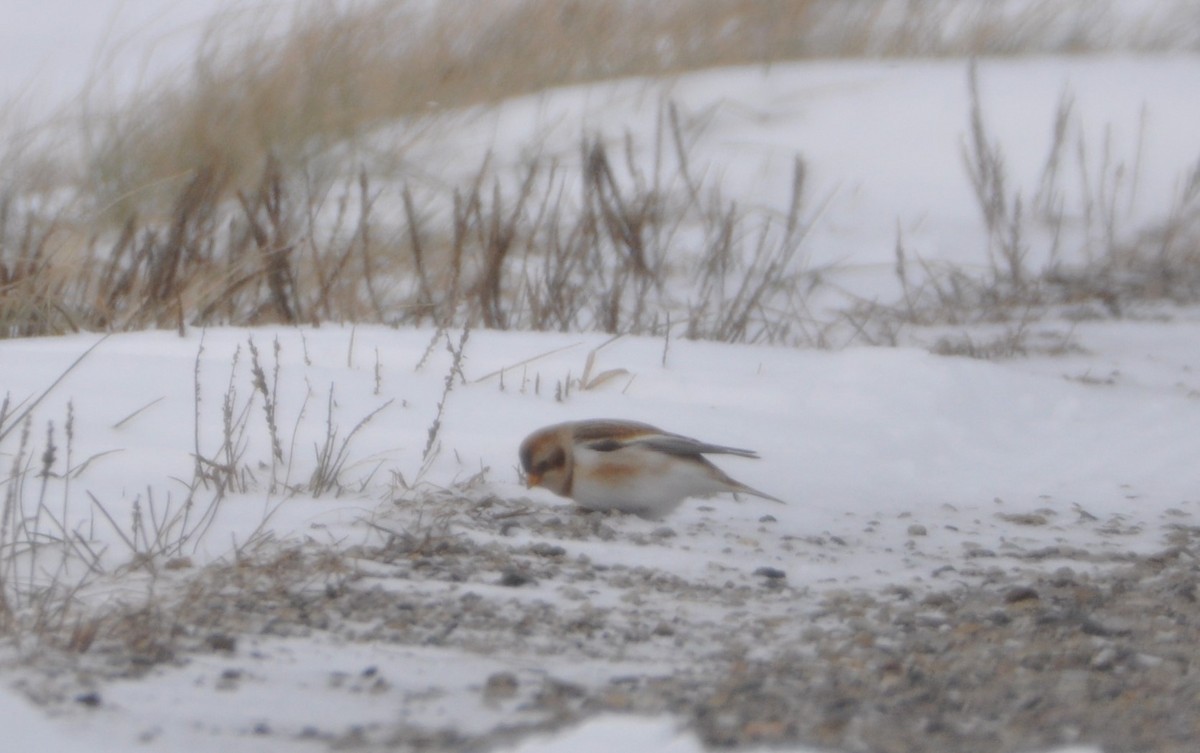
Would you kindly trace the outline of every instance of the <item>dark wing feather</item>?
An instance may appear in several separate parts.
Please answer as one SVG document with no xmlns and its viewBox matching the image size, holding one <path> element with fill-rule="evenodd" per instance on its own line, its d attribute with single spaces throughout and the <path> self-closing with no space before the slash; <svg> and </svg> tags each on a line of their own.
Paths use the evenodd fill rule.
<svg viewBox="0 0 1200 753">
<path fill-rule="evenodd" d="M 705 454 L 728 454 L 751 458 L 759 458 L 755 451 L 707 443 L 680 435 L 663 433 L 632 439 L 628 444 L 639 444 L 664 453 L 679 456 L 693 456 Z"/>
<path fill-rule="evenodd" d="M 680 435 L 665 432 L 651 425 L 638 422 L 621 420 L 590 420 L 573 425 L 575 439 L 594 451 L 611 452 L 630 445 L 641 445 L 660 452 L 681 457 L 709 454 L 727 454 L 758 459 L 758 454 L 751 450 L 711 444 Z"/>
<path fill-rule="evenodd" d="M 661 430 L 651 425 L 638 422 L 615 419 L 595 419 L 576 423 L 571 425 L 575 440 L 581 442 L 591 442 L 597 440 L 625 441 L 645 434 L 662 434 Z"/>
</svg>

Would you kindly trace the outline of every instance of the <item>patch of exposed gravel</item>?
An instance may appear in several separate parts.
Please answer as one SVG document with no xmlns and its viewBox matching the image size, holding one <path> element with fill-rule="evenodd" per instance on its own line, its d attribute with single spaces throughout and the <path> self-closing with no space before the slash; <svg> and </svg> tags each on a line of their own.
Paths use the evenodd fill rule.
<svg viewBox="0 0 1200 753">
<path fill-rule="evenodd" d="M 952 584 L 932 579 L 926 588 L 808 590 L 774 564 L 714 578 L 690 579 L 648 566 L 601 565 L 569 551 L 571 542 L 630 540 L 646 546 L 674 547 L 689 534 L 666 526 L 633 535 L 619 521 L 595 515 L 530 516 L 463 503 L 458 514 L 419 528 L 377 526 L 372 541 L 336 551 L 312 545 L 281 549 L 179 577 L 178 598 L 156 607 L 107 616 L 83 651 L 66 659 L 45 653 L 33 669 L 58 680 L 35 685 L 46 703 L 103 703 L 105 683 L 213 652 L 235 657 L 247 636 L 273 636 L 283 640 L 324 635 L 347 641 L 450 648 L 481 657 L 516 657 L 515 667 L 545 659 L 551 667 L 575 661 L 612 662 L 612 674 L 587 682 L 555 672 L 495 671 L 476 691 L 489 705 L 511 711 L 510 722 L 480 734 L 406 721 L 351 738 L 323 731 L 320 739 L 364 749 L 485 750 L 534 730 L 566 724 L 606 710 L 673 714 L 713 746 L 800 743 L 848 751 L 1018 751 L 1078 742 L 1099 744 L 1107 751 L 1193 751 L 1200 736 L 1200 529 L 1175 525 L 1164 550 L 1152 555 L 1130 555 L 1105 568 L 1093 568 L 1086 551 L 1015 551 L 1012 560 L 1056 563 L 1039 570 L 983 569 Z"/>
</svg>

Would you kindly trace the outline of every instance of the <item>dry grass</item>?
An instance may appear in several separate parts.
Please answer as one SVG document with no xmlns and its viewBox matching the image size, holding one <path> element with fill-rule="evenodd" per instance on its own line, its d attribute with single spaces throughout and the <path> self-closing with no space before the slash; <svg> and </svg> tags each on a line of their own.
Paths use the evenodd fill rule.
<svg viewBox="0 0 1200 753">
<path fill-rule="evenodd" d="M 77 480 L 89 465 L 119 448 L 81 459 L 74 446 L 75 411 L 69 402 L 64 415 L 45 419 L 39 410 L 48 394 L 103 341 L 101 337 L 40 394 L 22 400 L 0 393 L 0 616 L 0 637 L 10 635 L 59 640 L 96 609 L 92 584 L 145 583 L 149 595 L 164 571 L 191 568 L 191 557 L 230 503 L 232 495 L 260 494 L 265 506 L 256 527 L 238 530 L 228 556 L 241 561 L 274 539 L 269 524 L 277 506 L 296 494 L 314 498 L 364 493 L 384 463 L 354 455 L 353 442 L 363 427 L 389 408 L 392 400 L 383 401 L 344 432 L 345 415 L 334 400 L 331 384 L 325 411 L 308 418 L 308 399 L 321 397 L 311 385 L 289 428 L 278 426 L 281 345 L 276 341 L 267 357 L 251 338 L 232 354 L 222 394 L 202 394 L 201 358 L 205 348 L 202 337 L 195 364 L 193 473 L 190 478 L 132 480 L 126 493 L 94 492 Z"/>
<path fill-rule="evenodd" d="M 464 187 L 445 189 L 405 171 L 402 153 L 388 167 L 346 175 L 356 149 L 380 125 L 407 124 L 404 138 L 421 139 L 436 131 L 438 113 L 556 85 L 613 77 L 822 56 L 1004 54 L 1124 49 L 1196 49 L 1187 4 L 1174 5 L 1137 26 L 1118 28 L 1104 7 L 1066 0 L 1013 9 L 1009 3 L 679 0 L 650 4 L 621 0 L 506 0 L 493 3 L 370 3 L 277 16 L 229 16 L 213 25 L 189 75 L 151 90 L 107 114 L 87 118 L 80 162 L 54 160 L 55 146 L 21 141 L 7 158 L 11 179 L 0 191 L 0 337 L 210 325 L 355 321 L 512 329 L 595 330 L 751 342 L 826 345 L 849 341 L 890 342 L 899 326 L 984 317 L 1057 299 L 1117 297 L 1112 287 L 1163 297 L 1191 296 L 1195 286 L 1196 189 L 1186 189 L 1170 217 L 1136 244 L 1119 243 L 1112 200 L 1119 165 L 1098 172 L 1086 215 L 1107 245 L 1089 269 L 1029 269 L 1028 224 L 1063 221 L 1055 196 L 1069 157 L 1062 124 L 1072 114 L 1066 99 L 1055 120 L 1059 135 L 1037 196 L 1018 196 L 1005 184 L 1003 158 L 991 142 L 977 105 L 970 114 L 972 140 L 966 162 L 988 230 L 992 272 L 982 278 L 906 260 L 898 240 L 898 270 L 904 289 L 903 311 L 871 301 L 832 323 L 809 312 L 825 271 L 803 268 L 802 241 L 813 210 L 804 203 L 804 165 L 797 161 L 794 196 L 783 219 L 747 212 L 690 171 L 687 126 L 673 109 L 662 110 L 650 175 L 628 142 L 622 153 L 597 138 L 580 143 L 581 177 L 564 179 L 550 162 L 532 160 L 518 185 L 506 184 L 487 161 Z M 379 203 L 401 208 L 401 219 L 376 217 Z M 696 251 L 680 252 L 684 230 Z"/>
<path fill-rule="evenodd" d="M 1173 199 L 1158 218 L 1137 226 L 1126 209 L 1136 204 L 1140 153 L 1121 157 L 1084 140 L 1070 95 L 1064 92 L 1051 123 L 1052 140 L 1037 188 L 1023 191 L 1008 184 L 1004 150 L 990 130 L 980 104 L 978 85 L 973 65 L 968 72 L 969 107 L 969 139 L 963 150 L 963 160 L 986 233 L 987 263 L 977 270 L 929 262 L 908 252 L 901 236 L 895 242 L 895 270 L 901 293 L 895 302 L 856 301 L 841 313 L 854 341 L 877 345 L 918 344 L 942 354 L 986 358 L 1009 358 L 1034 352 L 1056 354 L 1075 348 L 1069 333 L 1037 333 L 1036 323 L 1052 318 L 1069 321 L 1124 316 L 1144 304 L 1194 305 L 1200 298 L 1200 159 L 1184 169 Z M 934 340 L 911 333 L 925 330 Z M 1079 192 L 1069 205 L 1065 196 Z M 1036 266 L 1030 257 L 1046 260 Z"/>
<path fill-rule="evenodd" d="M 802 162 L 796 164 L 795 196 L 784 219 L 745 215 L 714 186 L 691 174 L 684 155 L 687 141 L 676 112 L 663 112 L 653 175 L 644 175 L 630 143 L 618 159 L 601 140 L 585 139 L 579 147 L 583 173 L 569 178 L 545 161 L 530 161 L 519 184 L 507 189 L 486 161 L 468 187 L 437 196 L 449 210 L 449 226 L 440 226 L 416 205 L 407 186 L 394 190 L 405 213 L 403 233 L 379 232 L 390 224 L 375 220 L 372 208 L 389 189 L 375 189 L 365 172 L 341 183 L 332 217 L 314 209 L 326 201 L 304 175 L 287 174 L 279 161 L 268 159 L 255 188 L 224 199 L 214 171 L 200 171 L 176 191 L 167 220 L 130 216 L 115 235 L 96 235 L 78 248 L 61 220 L 28 212 L 10 233 L 15 259 L 0 268 L 6 296 L 0 300 L 0 332 L 9 337 L 77 331 L 347 321 L 518 329 L 665 333 L 669 314 L 685 336 L 741 342 L 793 342 L 803 314 L 797 292 L 809 276 L 797 258 L 806 225 Z M 676 239 L 685 227 L 703 237 L 702 249 L 684 253 Z"/>
<path fill-rule="evenodd" d="M 498 100 L 554 86 L 636 75 L 660 75 L 714 66 L 754 64 L 819 57 L 991 55 L 1153 49 L 1197 49 L 1196 12 L 1181 4 L 1149 16 L 1143 24 L 1121 25 L 1104 4 L 1071 0 L 1035 3 L 1016 11 L 1011 3 L 946 0 L 865 2 L 830 0 L 668 0 L 651 4 L 629 0 L 499 0 L 487 3 L 370 2 L 332 8 L 316 3 L 288 18 L 277 12 L 227 14 L 214 22 L 191 70 L 177 79 L 146 90 L 108 115 L 88 117 L 82 182 L 94 209 L 119 225 L 133 216 L 171 211 L 161 199 L 201 172 L 223 193 L 252 187 L 268 157 L 283 161 L 285 171 L 311 167 L 331 146 L 352 141 L 380 124 Z"/>
</svg>

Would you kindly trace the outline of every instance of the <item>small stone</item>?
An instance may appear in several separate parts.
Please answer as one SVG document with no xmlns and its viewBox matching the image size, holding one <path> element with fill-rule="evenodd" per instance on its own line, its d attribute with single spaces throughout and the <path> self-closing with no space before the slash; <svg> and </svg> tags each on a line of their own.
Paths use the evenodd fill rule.
<svg viewBox="0 0 1200 753">
<path fill-rule="evenodd" d="M 1197 587 L 1195 583 L 1191 581 L 1184 581 L 1171 586 L 1170 593 L 1188 603 L 1197 603 Z"/>
<path fill-rule="evenodd" d="M 762 516 L 758 520 L 758 522 L 763 523 L 773 523 L 778 521 L 773 515 L 767 514 Z"/>
<path fill-rule="evenodd" d="M 1053 685 L 1057 695 L 1073 703 L 1078 703 L 1087 697 L 1089 678 L 1088 670 L 1078 669 L 1069 669 L 1058 673 L 1057 682 Z"/>
<path fill-rule="evenodd" d="M 1134 621 L 1115 617 L 1102 617 L 1086 617 L 1081 625 L 1081 630 L 1086 634 L 1099 637 L 1127 636 L 1133 633 L 1135 626 Z"/>
<path fill-rule="evenodd" d="M 83 693 L 78 695 L 74 698 L 75 702 L 90 708 L 97 708 L 101 703 L 101 696 L 94 691 Z"/>
<path fill-rule="evenodd" d="M 965 555 L 968 559 L 975 558 L 993 558 L 997 556 L 994 550 L 985 547 L 977 546 L 971 546 L 967 548 Z"/>
<path fill-rule="evenodd" d="M 483 691 L 484 697 L 488 700 L 495 701 L 508 699 L 514 697 L 519 689 L 519 680 L 514 673 L 506 671 L 495 672 L 486 679 Z"/>
<path fill-rule="evenodd" d="M 236 690 L 242 677 L 242 671 L 235 668 L 228 668 L 221 673 L 215 685 L 216 690 L 229 691 Z"/>
<path fill-rule="evenodd" d="M 761 743 L 784 740 L 788 731 L 788 725 L 782 720 L 769 719 L 771 720 L 752 720 L 743 725 L 740 736 L 741 740 Z"/>
<path fill-rule="evenodd" d="M 986 616 L 987 621 L 996 626 L 1006 626 L 1012 622 L 1012 618 L 1008 614 L 1001 610 L 997 609 Z"/>
<path fill-rule="evenodd" d="M 611 541 L 617 539 L 617 533 L 615 529 L 610 526 L 598 524 L 593 527 L 592 532 L 596 537 L 603 541 Z"/>
<path fill-rule="evenodd" d="M 1031 587 L 1025 586 L 1020 586 L 1008 590 L 1004 595 L 1004 602 L 1010 604 L 1039 600 L 1040 596 L 1036 590 Z"/>
<path fill-rule="evenodd" d="M 955 597 L 948 593 L 942 592 L 933 592 L 926 595 L 921 601 L 922 605 L 933 607 L 942 607 L 951 605 L 955 603 Z"/>
<path fill-rule="evenodd" d="M 913 524 L 907 527 L 907 532 L 909 536 L 926 536 L 928 532 L 926 526 L 919 524 Z"/>
<path fill-rule="evenodd" d="M 539 542 L 530 546 L 530 552 L 535 555 L 543 557 L 560 557 L 566 555 L 566 550 L 561 546 L 544 542 Z"/>
<path fill-rule="evenodd" d="M 516 568 L 506 568 L 502 573 L 499 582 L 500 585 L 508 587 L 517 587 L 537 583 L 534 579 L 527 574 Z"/>
<path fill-rule="evenodd" d="M 1002 520 L 1017 525 L 1034 527 L 1046 525 L 1049 521 L 1045 515 L 1037 513 L 1019 513 L 1017 514 L 998 514 L 997 517 Z"/>
<path fill-rule="evenodd" d="M 658 527 L 652 532 L 651 536 L 655 538 L 662 539 L 671 538 L 677 535 L 673 528 L 666 526 Z"/>
<path fill-rule="evenodd" d="M 586 696 L 586 691 L 582 686 L 572 683 L 551 678 L 545 678 L 542 687 L 535 696 L 534 701 L 538 708 L 556 710 L 566 709 L 567 705 Z"/>
<path fill-rule="evenodd" d="M 1118 658 L 1118 650 L 1114 647 L 1110 645 L 1102 648 L 1093 656 L 1089 664 L 1093 670 L 1102 671 L 1109 671 L 1114 667 Z"/>
<path fill-rule="evenodd" d="M 1055 570 L 1050 579 L 1051 584 L 1057 587 L 1067 587 L 1075 585 L 1077 576 L 1074 570 L 1066 565 Z"/>
<path fill-rule="evenodd" d="M 767 566 L 763 566 L 754 571 L 754 575 L 761 576 L 771 580 L 775 580 L 786 579 L 787 576 L 785 572 L 776 568 Z"/>
<path fill-rule="evenodd" d="M 211 650 L 231 653 L 236 650 L 237 642 L 235 637 L 224 633 L 212 633 L 206 639 L 206 643 Z"/>
</svg>

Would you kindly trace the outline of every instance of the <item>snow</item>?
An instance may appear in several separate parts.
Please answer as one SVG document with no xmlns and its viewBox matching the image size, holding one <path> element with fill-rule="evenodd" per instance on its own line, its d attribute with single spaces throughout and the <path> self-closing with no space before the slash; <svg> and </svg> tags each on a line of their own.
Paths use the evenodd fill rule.
<svg viewBox="0 0 1200 753">
<path fill-rule="evenodd" d="M 570 556 L 586 555 L 597 565 L 649 566 L 699 583 L 716 583 L 766 564 L 786 570 L 814 594 L 830 589 L 929 585 L 943 564 L 960 562 L 969 548 L 1071 546 L 1101 554 L 1160 549 L 1172 515 L 1198 514 L 1200 401 L 1194 349 L 1200 322 L 1085 324 L 1075 334 L 1092 355 L 983 363 L 904 349 L 856 349 L 828 352 L 673 342 L 664 368 L 661 340 L 625 337 L 599 350 L 598 366 L 628 369 L 627 379 L 557 401 L 548 385 L 580 371 L 588 351 L 604 343 L 600 336 L 473 332 L 467 346 L 464 379 L 449 396 L 441 428 L 442 451 L 420 478 L 433 486 L 450 486 L 485 468 L 489 491 L 551 511 L 566 503 L 541 489 L 526 493 L 515 476 L 515 446 L 532 427 L 587 416 L 617 416 L 649 421 L 690 435 L 760 450 L 762 460 L 720 459 L 730 474 L 787 500 L 786 507 L 756 499 L 687 503 L 666 521 L 677 531 L 695 531 L 666 558 L 659 549 L 614 542 L 561 542 Z M 251 336 L 264 353 L 280 341 L 280 426 L 300 426 L 293 480 L 304 480 L 312 463 L 307 447 L 324 427 L 326 386 L 337 384 L 336 420 L 343 431 L 390 398 L 396 401 L 355 437 L 345 482 L 352 487 L 379 463 L 414 480 L 450 356 L 443 352 L 415 371 L 430 336 L 428 331 L 325 327 L 319 329 L 127 334 L 108 338 L 38 407 L 32 447 L 40 447 L 45 421 L 55 421 L 61 438 L 67 400 L 73 404 L 77 460 L 104 452 L 73 482 L 71 524 L 108 542 L 107 567 L 115 571 L 133 555 L 80 491 L 89 490 L 121 525 L 152 494 L 160 509 L 191 475 L 193 366 L 200 346 L 202 449 L 218 444 L 220 399 L 235 349 L 243 348 L 238 390 L 249 392 L 244 345 Z M 419 691 L 430 673 L 463 697 L 404 706 L 424 724 L 490 718 L 469 690 L 506 664 L 440 650 L 260 638 L 240 650 L 238 662 L 212 656 L 105 691 L 106 712 L 92 722 L 113 735 L 134 734 L 156 749 L 264 749 L 253 733 L 261 725 L 303 740 L 306 727 L 377 725 L 394 718 L 396 694 Z M 317 499 L 250 492 L 225 500 L 207 534 L 188 553 L 198 564 L 224 555 L 264 522 L 275 537 L 362 541 L 366 519 L 388 524 L 384 472 L 368 485 L 369 494 Z M 36 394 L 96 336 L 6 341 L 0 349 L 0 381 L 18 400 Z M 373 667 L 392 684 L 385 694 L 330 692 L 328 679 L 346 667 Z M 650 720 L 640 726 L 619 724 L 611 733 L 687 747 L 690 737 L 666 737 L 667 722 Z M 837 536 L 847 542 L 846 554 L 776 548 L 786 537 Z M 247 460 L 260 470 L 271 462 L 255 403 Z M 488 373 L 573 343 L 572 347 L 506 373 L 504 390 Z M 1016 527 L 999 516 L 1039 512 L 1052 521 L 1044 527 Z M 1075 378 L 1086 370 L 1118 374 L 1115 384 L 1095 384 Z M 628 534 L 649 533 L 661 524 L 629 518 L 620 524 Z M 219 692 L 224 670 L 238 666 L 237 694 Z M 541 586 L 525 598 L 558 601 L 562 594 Z M 779 522 L 763 534 L 758 519 L 769 513 Z M 306 417 L 297 421 L 305 390 L 312 390 Z M 919 541 L 907 533 L 913 523 L 928 528 Z M 381 365 L 379 395 L 375 394 L 375 352 Z M 82 734 L 89 726 L 76 717 L 70 725 Z"/>
<path fill-rule="evenodd" d="M 1172 521 L 1200 516 L 1200 315 L 1177 310 L 1159 320 L 1074 323 L 1068 335 L 1082 347 L 1070 354 L 991 362 L 937 356 L 920 349 L 851 348 L 832 352 L 670 341 L 651 338 L 471 331 L 461 374 L 445 402 L 436 451 L 427 463 L 425 448 L 453 359 L 432 331 L 361 327 L 129 333 L 107 337 L 35 409 L 29 453 L 36 459 L 52 431 L 63 460 L 67 416 L 73 416 L 72 468 L 90 459 L 68 486 L 54 485 L 49 508 L 105 545 L 100 562 L 110 574 L 130 563 L 134 515 L 177 515 L 199 453 L 215 459 L 222 439 L 221 404 L 232 383 L 235 407 L 247 410 L 245 461 L 257 469 L 256 480 L 215 508 L 213 521 L 178 550 L 197 565 L 226 560 L 259 531 L 279 540 L 364 541 L 370 520 L 387 522 L 395 498 L 484 479 L 467 493 L 525 500 L 537 511 L 565 509 L 568 502 L 518 483 L 515 450 L 522 437 L 544 424 L 585 417 L 627 417 L 716 443 L 756 449 L 763 459 L 719 458 L 730 475 L 789 502 L 784 507 L 759 499 L 689 502 L 666 521 L 687 540 L 665 551 L 620 541 L 558 542 L 599 565 L 645 565 L 701 583 L 717 583 L 769 563 L 812 590 L 924 586 L 973 549 L 1072 547 L 1101 555 L 1159 550 Z M 707 115 L 694 147 L 726 195 L 749 205 L 783 207 L 797 152 L 810 166 L 809 200 L 820 205 L 807 248 L 812 265 L 839 264 L 842 286 L 867 299 L 890 292 L 896 231 L 923 258 L 969 265 L 986 263 L 980 221 L 963 172 L 959 146 L 966 138 L 966 74 L 962 61 L 821 63 L 703 72 L 668 83 L 618 82 L 521 98 L 455 123 L 442 140 L 408 156 L 467 174 L 488 149 L 515 167 L 535 135 L 544 154 L 571 158 L 582 131 L 650 133 L 657 105 L 669 97 L 691 116 Z M 263 636 L 240 647 L 253 669 L 217 654 L 106 688 L 104 708 L 49 717 L 0 685 L 5 750 L 269 750 L 326 749 L 307 729 L 368 729 L 405 720 L 435 728 L 453 723 L 494 725 L 504 712 L 477 700 L 482 680 L 512 663 L 446 649 Z M 1174 199 L 1180 166 L 1196 159 L 1200 59 L 1177 56 L 981 61 L 980 80 L 987 120 L 1010 161 L 1012 186 L 1036 190 L 1058 96 L 1068 88 L 1076 99 L 1078 137 L 1097 161 L 1105 138 L 1117 161 L 1138 159 L 1138 185 L 1127 201 L 1131 225 L 1160 216 Z M 223 4 L 127 2 L 94 5 L 71 26 L 57 21 L 74 3 L 50 3 L 6 23 L 0 45 L 5 92 L 59 101 L 82 86 L 88 54 L 99 60 L 111 39 L 134 61 L 124 82 L 187 61 L 189 46 L 170 42 Z M 609 714 L 557 733 L 516 741 L 512 751 L 702 750 L 698 739 L 672 719 Z M 0 342 L 0 389 L 19 404 L 38 395 L 99 339 L 98 335 Z M 319 497 L 282 491 L 307 481 L 329 424 L 343 437 L 376 409 L 382 410 L 353 436 L 343 483 L 355 493 Z M 269 383 L 279 368 L 277 424 L 292 465 L 273 468 L 270 440 L 249 373 L 251 339 L 260 351 Z M 578 378 L 593 351 L 597 370 L 622 369 L 626 374 L 558 401 L 554 388 Z M 847 542 L 846 553 L 780 549 L 782 541 L 832 536 Z M 110 579 L 92 585 L 94 600 L 136 598 L 139 584 Z M 563 676 L 609 676 L 621 668 L 559 661 Z M 14 43 L 41 39 L 85 56 L 64 59 Z M 616 524 L 621 534 L 649 534 L 662 523 L 629 519 Z M 1037 512 L 1050 520 L 1045 526 L 1017 526 L 1005 517 Z M 17 451 L 18 431 L 0 443 L 5 469 Z M 433 675 L 449 690 L 442 698 L 420 696 Z M 562 600 L 561 593 L 541 585 L 524 599 Z M 1079 222 L 1083 197 L 1073 193 L 1067 211 Z M 764 534 L 759 521 L 768 514 L 778 521 Z"/>
<path fill-rule="evenodd" d="M 472 178 L 486 154 L 508 155 L 515 176 L 531 154 L 555 162 L 561 176 L 577 164 L 581 134 L 604 134 L 618 154 L 628 132 L 649 164 L 660 107 L 678 106 L 695 174 L 742 207 L 760 207 L 782 215 L 791 201 L 794 157 L 801 156 L 807 167 L 801 218 L 810 223 L 802 252 L 810 269 L 833 268 L 854 297 L 896 299 L 895 248 L 899 235 L 910 259 L 982 269 L 988 264 L 986 236 L 981 237 L 982 218 L 964 171 L 964 149 L 969 148 L 967 62 L 952 60 L 811 62 L 699 72 L 670 82 L 630 80 L 515 99 L 444 129 L 444 138 L 414 145 L 381 137 L 381 154 L 405 149 L 414 164 L 439 164 L 438 177 Z M 1191 124 L 1200 121 L 1200 102 L 1189 94 L 1200 74 L 1196 56 L 1091 56 L 1080 58 L 985 59 L 977 62 L 981 105 L 989 140 L 1003 152 L 1008 189 L 1031 212 L 1051 145 L 1056 107 L 1065 94 L 1073 101 L 1058 187 L 1063 197 L 1062 256 L 1076 261 L 1099 244 L 1097 197 L 1080 192 L 1080 184 L 1112 191 L 1118 226 L 1131 230 L 1166 218 L 1188 169 L 1200 156 Z M 1033 243 L 1029 262 L 1035 270 L 1048 260 L 1049 242 Z"/>
<path fill-rule="evenodd" d="M 583 753 L 605 753 L 615 750 L 635 751 L 640 750 L 668 753 L 699 753 L 705 749 L 693 734 L 679 731 L 675 722 L 668 719 L 613 714 L 593 718 L 562 733 L 534 736 L 501 750 L 517 753 L 550 753 L 567 750 Z M 50 749 L 63 753 L 98 751 L 102 753 L 129 748 L 107 744 L 93 737 L 85 739 L 67 732 L 38 714 L 32 706 L 11 692 L 0 690 L 0 719 L 4 720 L 6 750 L 21 753 Z M 207 731 L 188 717 L 177 727 L 171 727 L 172 719 L 162 717 L 161 711 L 184 699 L 169 698 L 166 705 L 161 697 L 136 699 L 155 701 L 156 727 L 139 741 L 142 749 L 161 744 L 163 750 L 195 749 L 192 745 L 202 745 Z M 328 693 L 319 693 L 310 704 L 292 709 L 297 716 L 306 717 L 315 710 L 320 714 L 337 715 L 362 709 L 361 697 L 347 707 L 329 704 Z M 260 743 L 251 737 L 247 743 L 223 740 L 221 749 L 234 752 L 262 750 Z M 1098 748 L 1075 746 L 1057 749 L 1052 753 L 1098 753 Z M 775 749 L 794 753 L 817 753 L 807 748 Z M 192 727 L 190 734 L 180 735 L 177 730 Z M 305 679 L 292 677 L 291 681 L 303 684 Z M 244 705 L 246 700 L 240 699 L 238 705 Z M 319 667 L 319 660 L 311 664 Z"/>
<path fill-rule="evenodd" d="M 106 753 L 117 749 L 94 737 L 87 739 L 63 729 L 61 724 L 56 724 L 20 695 L 4 687 L 0 687 L 0 723 L 3 729 L 6 750 L 16 753 L 27 753 L 47 749 L 70 753 L 74 751 L 100 751 Z"/>
<path fill-rule="evenodd" d="M 1188 345 L 1200 336 L 1200 322 L 1079 324 L 1074 335 L 1092 355 L 997 362 L 942 357 L 913 349 L 850 348 L 836 353 L 673 341 L 663 367 L 661 339 L 625 337 L 597 351 L 596 368 L 623 368 L 627 376 L 558 401 L 553 386 L 582 371 L 589 352 L 605 344 L 606 337 L 473 331 L 467 344 L 463 378 L 447 399 L 440 432 L 441 451 L 424 471 L 422 455 L 451 358 L 443 349 L 417 371 L 431 332 L 375 327 L 191 332 L 186 338 L 165 331 L 111 336 L 69 373 L 38 409 L 31 447 L 39 448 L 52 421 L 60 444 L 70 402 L 75 423 L 74 463 L 95 456 L 79 479 L 119 522 L 128 519 L 135 499 L 164 506 L 180 496 L 194 466 L 194 376 L 199 351 L 201 454 L 211 458 L 221 443 L 220 407 L 239 351 L 233 379 L 239 411 L 250 399 L 248 342 L 254 340 L 273 379 L 275 343 L 279 347 L 278 423 L 284 444 L 295 446 L 288 485 L 306 482 L 314 464 L 312 449 L 325 432 L 328 389 L 335 386 L 334 421 L 343 435 L 368 414 L 393 401 L 354 437 L 343 483 L 351 487 L 373 475 L 377 495 L 389 470 L 442 487 L 461 482 L 485 468 L 492 490 L 550 507 L 564 503 L 544 489 L 527 492 L 517 483 L 515 449 L 521 438 L 537 427 L 564 420 L 608 416 L 646 421 L 692 437 L 759 450 L 763 459 L 721 458 L 728 473 L 791 504 L 749 498 L 729 511 L 742 524 L 771 513 L 791 533 L 852 532 L 852 519 L 911 517 L 929 523 L 985 521 L 997 514 L 1047 508 L 1066 518 L 1077 505 L 1102 521 L 1124 516 L 1146 531 L 1142 536 L 1093 543 L 1087 530 L 1049 530 L 1045 535 L 1080 546 L 1146 551 L 1159 545 L 1157 520 L 1168 506 L 1192 511 L 1200 472 L 1194 463 L 1200 384 Z M 222 506 L 194 556 L 206 559 L 224 555 L 233 536 L 255 529 L 268 513 L 276 536 L 320 524 L 347 524 L 376 505 L 374 495 L 327 501 L 247 493 Z M 98 337 L 88 336 L 6 341 L 0 377 L 16 400 L 34 396 Z M 898 526 L 876 556 L 836 565 L 848 580 L 892 579 L 909 568 L 885 554 L 903 543 L 904 527 Z M 270 467 L 268 435 L 256 401 L 251 405 L 245 462 Z M 1089 372 L 1119 375 L 1115 385 L 1098 385 L 1081 378 Z M 700 519 L 693 504 L 671 516 L 684 523 Z M 132 553 L 113 541 L 111 568 Z M 681 560 L 660 566 L 684 570 L 700 565 Z M 72 512 L 91 522 L 95 510 Z"/>
<path fill-rule="evenodd" d="M 697 753 L 703 750 L 694 736 L 676 731 L 674 724 L 668 720 L 622 716 L 593 718 L 568 732 L 547 738 L 535 738 L 524 742 L 512 749 L 514 753 L 550 753 L 554 751 L 569 750 L 587 753 L 644 748 L 663 751 L 667 753 Z"/>
<path fill-rule="evenodd" d="M 656 719 L 613 715 L 592 719 L 565 733 L 543 739 L 535 738 L 526 741 L 511 749 L 513 753 L 552 753 L 569 750 L 575 753 L 604 753 L 615 750 L 653 750 L 665 753 L 700 753 L 704 749 L 692 735 L 678 732 L 670 721 Z M 1098 753 L 1098 749 L 1087 747 L 1060 748 L 1054 753 Z M 810 749 L 789 748 L 789 753 L 818 753 Z"/>
</svg>

